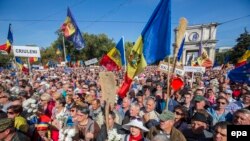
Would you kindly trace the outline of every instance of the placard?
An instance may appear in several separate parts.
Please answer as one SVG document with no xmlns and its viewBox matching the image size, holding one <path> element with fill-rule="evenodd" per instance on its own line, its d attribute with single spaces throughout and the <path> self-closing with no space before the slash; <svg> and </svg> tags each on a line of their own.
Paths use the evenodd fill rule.
<svg viewBox="0 0 250 141">
<path fill-rule="evenodd" d="M 205 73 L 205 67 L 193 66 L 184 66 L 184 71 L 187 72 L 196 72 Z"/>
<path fill-rule="evenodd" d="M 36 57 L 40 58 L 41 57 L 40 52 L 40 51 L 39 47 L 29 46 L 13 46 L 13 50 L 14 56 L 23 57 Z"/>
<path fill-rule="evenodd" d="M 93 59 L 88 60 L 84 62 L 86 64 L 84 65 L 89 65 L 93 64 L 98 63 L 98 62 L 97 58 L 93 58 Z"/>
<path fill-rule="evenodd" d="M 168 64 L 164 62 L 160 62 L 159 66 L 158 67 L 159 70 L 163 72 L 168 73 Z M 176 67 L 175 70 L 175 74 L 177 74 L 183 76 L 184 75 L 184 71 L 179 67 Z M 170 67 L 170 72 L 172 73 L 173 68 L 171 64 Z"/>
</svg>

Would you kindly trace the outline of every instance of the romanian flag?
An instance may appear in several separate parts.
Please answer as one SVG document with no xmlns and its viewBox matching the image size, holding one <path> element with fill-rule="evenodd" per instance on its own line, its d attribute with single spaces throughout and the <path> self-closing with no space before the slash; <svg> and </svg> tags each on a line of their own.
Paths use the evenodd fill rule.
<svg viewBox="0 0 250 141">
<path fill-rule="evenodd" d="M 123 84 L 118 93 L 121 98 L 125 97 L 128 91 L 134 77 L 143 71 L 146 66 L 148 65 L 164 59 L 167 55 L 170 55 L 171 51 L 171 0 L 161 0 L 151 16 L 151 17 L 146 25 L 143 30 L 132 49 L 129 56 L 127 66 L 127 70 Z"/>
<path fill-rule="evenodd" d="M 235 66 L 235 67 L 239 67 L 245 65 L 250 57 L 250 47 L 248 47 L 248 49 L 238 61 L 236 65 Z"/>
<path fill-rule="evenodd" d="M 124 39 L 123 36 L 117 44 L 116 47 L 112 48 L 108 53 L 109 54 L 104 55 L 101 60 L 100 63 L 103 66 L 109 71 L 116 71 L 121 69 L 122 65 L 126 64 L 125 63 L 124 43 Z"/>
<path fill-rule="evenodd" d="M 9 24 L 9 27 L 7 39 L 6 43 L 2 45 L 0 45 L 0 51 L 4 51 L 8 53 L 9 54 L 11 50 L 11 47 L 13 43 L 13 36 L 11 28 L 11 24 Z"/>
<path fill-rule="evenodd" d="M 67 10 L 67 15 L 66 19 L 61 27 L 61 31 L 62 30 L 65 37 L 69 40 L 73 42 L 75 47 L 76 47 L 77 50 L 80 50 L 84 48 L 85 47 L 85 43 L 82 36 L 80 31 L 73 17 L 69 8 Z"/>
<path fill-rule="evenodd" d="M 30 57 L 29 60 L 30 63 L 33 63 L 38 61 L 40 59 L 37 57 Z"/>
</svg>

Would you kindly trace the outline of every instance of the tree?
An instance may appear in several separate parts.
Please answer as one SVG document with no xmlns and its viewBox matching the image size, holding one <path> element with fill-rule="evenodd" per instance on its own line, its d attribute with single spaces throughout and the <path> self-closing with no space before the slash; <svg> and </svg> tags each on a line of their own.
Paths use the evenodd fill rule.
<svg viewBox="0 0 250 141">
<path fill-rule="evenodd" d="M 115 44 L 113 41 L 113 39 L 109 39 L 107 35 L 103 34 L 99 34 L 97 35 L 85 33 L 84 32 L 83 37 L 85 41 L 85 48 L 81 50 L 80 51 L 75 49 L 73 43 L 65 39 L 65 44 L 66 52 L 67 56 L 68 54 L 71 55 L 71 60 L 73 61 L 82 60 L 86 60 L 84 61 L 94 58 L 98 58 L 99 60 L 102 56 L 102 55 L 107 53 L 111 48 L 115 46 Z M 56 55 L 55 54 L 56 51 L 58 46 L 63 46 L 63 35 L 59 32 L 61 31 L 57 31 L 56 34 L 58 34 L 58 36 L 57 40 L 53 42 L 50 48 L 51 49 L 46 49 L 46 50 L 42 56 L 45 58 L 49 57 L 51 59 L 56 59 L 59 57 L 60 57 L 64 58 L 64 54 Z"/>
<path fill-rule="evenodd" d="M 11 62 L 12 60 L 13 62 L 13 54 L 12 53 L 9 55 L 0 53 L 0 67 L 7 67 Z"/>
<path fill-rule="evenodd" d="M 246 51 L 249 46 L 250 48 L 250 36 L 249 32 L 245 29 L 245 32 L 239 35 L 241 36 L 236 40 L 238 42 L 233 49 L 234 50 L 231 50 L 229 51 L 230 61 L 231 62 L 234 64 L 238 63 L 237 62 L 240 58 Z"/>
</svg>

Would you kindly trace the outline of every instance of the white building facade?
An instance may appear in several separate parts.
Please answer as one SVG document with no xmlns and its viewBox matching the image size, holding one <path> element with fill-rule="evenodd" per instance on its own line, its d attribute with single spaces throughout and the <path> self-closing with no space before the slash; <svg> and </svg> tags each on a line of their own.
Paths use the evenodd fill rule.
<svg viewBox="0 0 250 141">
<path fill-rule="evenodd" d="M 215 50 L 217 41 L 216 38 L 216 28 L 218 24 L 216 23 L 212 23 L 210 24 L 206 24 L 189 26 L 187 27 L 186 34 L 185 42 L 182 57 L 182 64 L 185 65 L 190 65 L 191 61 L 197 58 L 199 53 L 199 49 L 202 48 L 206 50 L 210 59 L 214 62 L 215 56 Z M 175 39 L 176 37 L 176 33 L 177 29 L 175 29 Z"/>
</svg>

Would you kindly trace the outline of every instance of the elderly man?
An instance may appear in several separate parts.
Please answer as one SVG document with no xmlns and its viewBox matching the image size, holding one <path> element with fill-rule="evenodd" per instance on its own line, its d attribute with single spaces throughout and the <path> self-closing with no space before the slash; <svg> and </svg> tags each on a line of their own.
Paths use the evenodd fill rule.
<svg viewBox="0 0 250 141">
<path fill-rule="evenodd" d="M 130 120 L 135 118 L 138 117 L 139 117 L 140 108 L 139 104 L 135 103 L 132 103 L 129 110 L 129 115 L 125 115 L 124 120 L 123 118 L 122 124 L 126 124 L 129 123 Z"/>
<path fill-rule="evenodd" d="M 168 139 L 172 141 L 186 141 L 185 137 L 184 136 L 179 130 L 174 127 L 174 121 L 175 117 L 174 113 L 173 113 L 169 111 L 165 111 L 159 116 L 160 120 L 160 125 L 153 127 L 151 127 L 149 133 L 148 132 L 147 137 L 148 139 L 152 139 L 158 134 L 162 134 Z"/>
<path fill-rule="evenodd" d="M 130 103 L 131 103 L 129 98 L 127 97 L 125 97 L 122 101 L 122 105 L 120 106 L 123 106 L 119 108 L 118 111 L 120 118 L 121 116 L 121 121 L 118 122 L 121 123 L 122 123 L 123 118 L 124 120 L 125 115 L 129 115 L 129 113 Z"/>
<path fill-rule="evenodd" d="M 222 122 L 218 122 L 215 126 L 215 132 L 213 137 L 213 141 L 227 141 L 227 125 L 230 125 L 230 123 L 223 121 Z"/>
<path fill-rule="evenodd" d="M 246 109 L 240 109 L 236 111 L 233 116 L 233 121 L 232 121 L 234 125 L 250 125 L 250 111 Z"/>
<path fill-rule="evenodd" d="M 196 112 L 198 113 L 195 113 L 191 120 L 191 129 L 187 129 L 183 131 L 183 133 L 187 140 L 204 141 L 210 141 L 212 138 L 213 134 L 211 132 L 207 131 L 208 127 L 208 123 L 207 118 L 203 113 Z"/>
<path fill-rule="evenodd" d="M 145 110 L 140 112 L 140 116 L 144 118 L 145 125 L 147 128 L 151 128 L 153 126 L 157 125 L 159 121 L 159 112 L 158 114 L 155 110 L 156 104 L 155 98 L 153 97 L 148 97 L 146 101 L 146 103 Z"/>
</svg>

